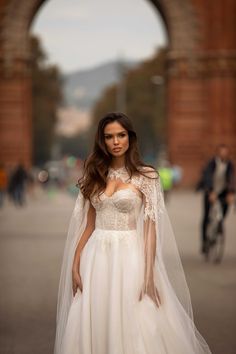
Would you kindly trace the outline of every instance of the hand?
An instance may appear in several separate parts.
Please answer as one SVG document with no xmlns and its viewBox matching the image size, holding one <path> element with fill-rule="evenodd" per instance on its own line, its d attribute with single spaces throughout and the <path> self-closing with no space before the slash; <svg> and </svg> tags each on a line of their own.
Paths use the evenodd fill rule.
<svg viewBox="0 0 236 354">
<path fill-rule="evenodd" d="M 233 204 L 235 198 L 234 193 L 228 193 L 226 197 L 226 200 L 227 204 L 230 204 L 228 205 Z"/>
<path fill-rule="evenodd" d="M 83 287 L 81 277 L 79 271 L 79 267 L 74 265 L 72 271 L 72 285 L 73 295 L 74 297 L 76 293 L 78 288 L 79 288 L 82 293 Z"/>
<path fill-rule="evenodd" d="M 145 293 L 146 294 L 147 294 L 157 306 L 158 307 L 160 307 L 161 303 L 161 301 L 159 293 L 154 283 L 151 283 L 153 284 L 149 284 L 147 287 L 143 287 L 142 291 L 141 292 L 139 297 L 139 301 L 141 301 Z"/>
<path fill-rule="evenodd" d="M 216 193 L 214 191 L 210 192 L 209 197 L 209 199 L 210 203 L 214 203 L 216 201 L 217 197 Z"/>
</svg>

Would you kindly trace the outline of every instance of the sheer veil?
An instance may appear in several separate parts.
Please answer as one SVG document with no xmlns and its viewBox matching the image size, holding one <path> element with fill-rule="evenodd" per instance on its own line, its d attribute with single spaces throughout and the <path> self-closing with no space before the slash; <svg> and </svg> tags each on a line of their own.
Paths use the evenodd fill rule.
<svg viewBox="0 0 236 354">
<path fill-rule="evenodd" d="M 143 174 L 132 176 L 130 179 L 126 169 L 120 169 L 115 173 L 110 171 L 110 178 L 120 178 L 123 182 L 132 184 L 143 194 L 143 201 L 141 209 L 137 210 L 137 231 L 142 257 L 139 262 L 143 265 L 140 277 L 143 285 L 141 291 L 143 295 L 147 294 L 155 303 L 157 307 L 162 307 L 168 319 L 169 323 L 178 323 L 178 333 L 189 340 L 185 343 L 186 352 L 180 354 L 210 354 L 211 352 L 207 344 L 194 325 L 192 308 L 189 291 L 180 258 L 171 224 L 164 203 L 159 177 L 155 171 L 147 167 L 142 170 Z M 86 217 L 89 206 L 89 201 L 85 200 L 79 192 L 71 219 L 64 252 L 58 296 L 56 341 L 55 342 L 54 354 L 63 354 L 61 351 L 61 345 L 70 306 L 73 299 L 71 273 L 73 259 L 75 250 L 86 224 Z"/>
<path fill-rule="evenodd" d="M 170 220 L 165 205 L 159 177 L 155 171 L 149 168 L 144 168 L 147 173 L 147 177 L 142 176 L 138 178 L 135 177 L 132 181 L 140 190 L 144 196 L 144 201 L 142 209 L 138 216 L 138 233 L 144 254 L 144 288 L 143 292 L 149 295 L 157 305 L 163 308 L 170 323 L 178 324 L 178 332 L 181 338 L 189 338 L 185 345 L 184 354 L 188 354 L 192 353 L 197 354 L 210 354 L 211 352 L 206 342 L 194 325 L 192 308 L 189 290 L 182 265 Z M 153 287 L 157 289 L 158 293 L 156 293 Z"/>
<path fill-rule="evenodd" d="M 70 222 L 65 245 L 63 258 L 59 285 L 57 306 L 56 327 L 56 335 L 54 349 L 54 354 L 62 354 L 62 342 L 68 317 L 70 306 L 72 302 L 73 298 L 72 285 L 72 268 L 75 251 L 80 238 L 86 226 L 87 220 L 87 214 L 89 207 L 89 201 L 84 199 L 82 193 L 79 192 L 78 196 L 76 200 Z"/>
</svg>

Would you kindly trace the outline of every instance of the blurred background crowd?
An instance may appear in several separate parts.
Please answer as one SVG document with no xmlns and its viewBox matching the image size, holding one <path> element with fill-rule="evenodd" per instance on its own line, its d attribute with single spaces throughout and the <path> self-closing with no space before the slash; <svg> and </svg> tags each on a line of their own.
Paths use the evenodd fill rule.
<svg viewBox="0 0 236 354">
<path fill-rule="evenodd" d="M 38 166 L 35 166 L 30 169 L 26 169 L 23 164 L 20 164 L 10 170 L 5 168 L 4 164 L 0 164 L 0 208 L 3 208 L 5 204 L 11 203 L 18 207 L 23 207 L 29 201 L 38 197 L 43 193 L 46 193 L 50 198 L 58 192 L 65 192 L 76 197 L 78 193 L 78 188 L 76 185 L 83 172 L 83 162 L 82 160 L 71 155 L 72 156 L 65 156 L 60 160 L 54 160 L 46 161 L 42 167 Z M 167 202 L 167 196 L 174 186 L 177 186 L 181 180 L 182 170 L 179 166 L 172 166 L 164 159 L 161 166 L 158 169 L 164 194 Z"/>
</svg>

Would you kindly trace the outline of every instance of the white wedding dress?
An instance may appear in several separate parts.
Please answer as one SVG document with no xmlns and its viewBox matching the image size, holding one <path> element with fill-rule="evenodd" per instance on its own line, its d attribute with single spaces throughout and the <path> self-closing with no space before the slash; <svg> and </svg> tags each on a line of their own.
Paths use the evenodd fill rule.
<svg viewBox="0 0 236 354">
<path fill-rule="evenodd" d="M 168 277 L 164 259 L 161 255 L 161 249 L 165 252 L 165 244 L 160 241 L 157 245 L 160 249 L 156 255 L 157 260 L 156 265 L 155 281 L 161 300 L 159 308 L 146 293 L 140 299 L 140 294 L 143 284 L 143 263 L 142 230 L 141 222 L 156 214 L 156 222 L 161 221 L 155 206 L 150 204 L 153 200 L 157 201 L 159 193 L 159 181 L 155 182 L 144 177 L 140 178 L 133 177 L 127 184 L 127 172 L 123 170 L 114 170 L 110 169 L 109 178 L 119 178 L 128 185 L 109 196 L 102 192 L 100 197 L 93 198 L 92 203 L 96 211 L 96 222 L 95 229 L 86 244 L 81 254 L 80 271 L 83 287 L 82 294 L 79 289 L 74 297 L 70 295 L 70 300 L 62 312 L 63 302 L 60 297 L 65 297 L 65 287 L 69 285 L 61 281 L 60 290 L 64 295 L 59 295 L 59 304 L 57 336 L 55 348 L 55 354 L 62 354 L 195 354 L 210 353 L 208 346 L 197 331 L 192 320 L 191 305 L 188 298 L 189 294 L 182 294 L 182 300 L 190 308 L 186 309 L 177 296 L 173 285 Z M 75 216 L 79 212 L 85 215 L 87 206 L 80 201 L 74 212 Z M 74 231 L 79 230 L 83 221 L 81 219 Z M 159 204 L 163 216 L 163 199 Z M 180 284 L 176 278 L 176 285 L 182 288 L 181 277 Z M 64 321 L 64 326 L 62 330 L 60 321 Z M 70 262 L 67 275 L 70 276 Z M 72 248 L 78 243 L 78 238 Z"/>
</svg>

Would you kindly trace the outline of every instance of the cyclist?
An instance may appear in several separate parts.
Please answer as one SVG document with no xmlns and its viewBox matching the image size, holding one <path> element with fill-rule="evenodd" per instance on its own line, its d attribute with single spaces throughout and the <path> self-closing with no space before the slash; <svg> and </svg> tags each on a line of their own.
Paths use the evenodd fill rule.
<svg viewBox="0 0 236 354">
<path fill-rule="evenodd" d="M 211 208 L 214 202 L 218 199 L 220 203 L 222 210 L 223 219 L 220 225 L 221 230 L 223 233 L 223 221 L 227 213 L 229 204 L 230 204 L 234 201 L 235 187 L 235 170 L 233 162 L 229 158 L 229 150 L 226 144 L 221 144 L 217 146 L 216 153 L 214 157 L 210 159 L 203 170 L 202 176 L 197 186 L 196 190 L 203 190 L 204 194 L 203 210 L 202 229 L 202 243 L 201 252 L 205 254 L 208 250 L 207 227 L 209 223 L 209 216 Z"/>
</svg>

